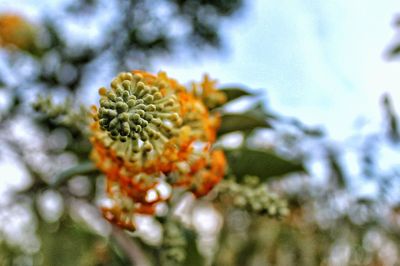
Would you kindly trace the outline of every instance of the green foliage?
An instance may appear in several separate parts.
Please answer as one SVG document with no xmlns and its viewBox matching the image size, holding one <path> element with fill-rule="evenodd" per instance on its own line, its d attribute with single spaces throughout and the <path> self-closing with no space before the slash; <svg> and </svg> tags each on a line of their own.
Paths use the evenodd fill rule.
<svg viewBox="0 0 400 266">
<path fill-rule="evenodd" d="M 122 265 L 129 262 L 123 257 L 119 257 L 111 248 L 107 239 L 87 230 L 76 223 L 69 219 L 65 219 L 51 225 L 45 222 L 41 223 L 38 232 L 41 238 L 41 252 L 35 257 L 36 265 L 51 266 L 55 265 L 66 266 L 72 266 L 83 265 L 87 266 L 114 265 Z"/>
<path fill-rule="evenodd" d="M 197 238 L 196 234 L 192 231 L 188 230 L 185 231 L 185 236 L 187 244 L 186 255 L 186 259 L 183 265 L 200 266 L 204 266 L 205 264 L 205 259 L 204 257 L 199 251 L 197 243 Z"/>
<path fill-rule="evenodd" d="M 255 106 L 248 110 L 242 113 L 224 113 L 221 118 L 221 126 L 218 132 L 219 135 L 238 131 L 242 131 L 247 135 L 255 129 L 271 129 L 273 128 L 270 122 L 275 120 L 279 120 L 278 117 L 266 111 L 263 102 L 258 102 Z M 248 94 L 237 93 L 236 96 L 240 97 Z"/>
<path fill-rule="evenodd" d="M 399 53 L 400 55 L 400 44 L 398 44 L 396 45 L 389 50 L 389 55 L 392 57 L 394 57 L 398 55 Z"/>
<path fill-rule="evenodd" d="M 288 173 L 305 172 L 305 168 L 301 163 L 290 161 L 278 155 L 274 152 L 270 150 L 259 150 L 247 148 L 241 148 L 239 149 L 226 150 L 226 152 L 231 172 L 241 180 L 247 175 L 254 175 L 260 177 L 261 180 L 267 180 L 273 177 L 282 177 Z"/>
<path fill-rule="evenodd" d="M 387 126 L 386 124 L 386 129 L 388 137 L 391 141 L 396 142 L 400 141 L 400 134 L 397 115 L 394 109 L 394 107 L 391 99 L 389 95 L 385 94 L 384 96 L 383 94 L 382 104 L 384 115 L 386 116 Z"/>
<path fill-rule="evenodd" d="M 219 89 L 224 92 L 227 98 L 227 102 L 229 102 L 237 99 L 243 96 L 249 96 L 253 95 L 253 94 L 246 90 L 240 87 L 224 87 Z"/>
<path fill-rule="evenodd" d="M 222 119 L 221 126 L 219 129 L 218 134 L 221 135 L 237 131 L 249 132 L 257 128 L 271 128 L 270 124 L 266 120 L 262 118 L 257 117 L 250 114 L 237 114 L 223 114 L 221 118 Z"/>
<path fill-rule="evenodd" d="M 166 266 L 169 265 L 181 265 L 187 258 L 187 243 L 184 231 L 181 224 L 176 221 L 169 221 L 164 225 L 164 229 L 163 238 L 161 249 L 162 255 L 163 260 Z"/>
</svg>

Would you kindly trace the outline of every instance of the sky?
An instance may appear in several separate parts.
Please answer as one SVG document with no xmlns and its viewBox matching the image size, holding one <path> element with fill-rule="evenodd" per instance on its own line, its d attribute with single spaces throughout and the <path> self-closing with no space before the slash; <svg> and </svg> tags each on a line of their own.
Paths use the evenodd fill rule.
<svg viewBox="0 0 400 266">
<path fill-rule="evenodd" d="M 331 138 L 341 140 L 348 138 L 355 130 L 355 121 L 363 121 L 371 130 L 381 126 L 380 96 L 387 91 L 393 97 L 395 105 L 400 98 L 399 81 L 400 63 L 393 61 L 389 62 L 385 56 L 385 52 L 393 40 L 395 35 L 393 24 L 396 12 L 400 13 L 398 2 L 393 0 L 375 1 L 337 0 L 333 1 L 289 0 L 273 1 L 259 0 L 249 2 L 245 11 L 237 20 L 226 23 L 223 29 L 227 42 L 228 52 L 222 56 L 211 56 L 200 59 L 171 62 L 170 60 L 157 63 L 158 68 L 165 70 L 172 76 L 185 80 L 199 79 L 206 72 L 218 79 L 221 84 L 239 83 L 262 92 L 263 97 L 270 108 L 281 114 L 296 117 L 309 125 L 323 125 Z"/>
</svg>

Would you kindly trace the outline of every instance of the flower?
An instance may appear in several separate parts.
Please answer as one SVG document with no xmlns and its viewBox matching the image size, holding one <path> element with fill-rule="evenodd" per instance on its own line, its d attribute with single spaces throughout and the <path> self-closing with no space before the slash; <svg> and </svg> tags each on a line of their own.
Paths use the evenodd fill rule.
<svg viewBox="0 0 400 266">
<path fill-rule="evenodd" d="M 217 150 L 210 152 L 208 147 L 201 153 L 197 154 L 197 158 L 194 160 L 190 160 L 187 162 L 182 162 L 178 170 L 169 175 L 170 182 L 173 186 L 182 187 L 186 187 L 193 192 L 196 197 L 200 197 L 205 195 L 217 184 L 221 181 L 225 173 L 226 165 L 226 161 L 224 153 L 219 150 Z"/>
<path fill-rule="evenodd" d="M 210 79 L 209 75 L 204 75 L 203 80 L 201 83 L 192 83 L 192 90 L 197 97 L 201 98 L 205 105 L 210 109 L 212 109 L 221 105 L 225 103 L 227 100 L 225 93 L 216 89 L 216 87 L 217 81 L 215 80 Z"/>
<path fill-rule="evenodd" d="M 218 114 L 209 111 L 202 98 L 198 96 L 194 90 L 189 90 L 175 80 L 168 77 L 164 71 L 155 75 L 142 71 L 136 70 L 131 72 L 120 73 L 111 83 L 111 89 L 103 88 L 99 89 L 100 99 L 100 108 L 92 107 L 92 114 L 94 121 L 90 128 L 93 147 L 91 156 L 97 166 L 106 175 L 106 192 L 112 204 L 102 209 L 106 219 L 126 229 L 134 230 L 134 213 L 154 214 L 156 205 L 169 199 L 161 197 L 156 188 L 162 181 L 166 181 L 173 187 L 182 187 L 193 192 L 197 196 L 202 196 L 208 193 L 224 176 L 226 163 L 223 151 L 211 150 L 216 138 L 216 133 L 220 123 Z M 149 191 L 156 192 L 157 196 L 149 199 Z M 207 84 L 207 91 L 211 90 Z"/>
<path fill-rule="evenodd" d="M 20 16 L 15 14 L 0 14 L 0 46 L 8 48 L 17 48 L 23 50 L 31 50 L 34 46 L 35 30 L 33 26 Z"/>
</svg>

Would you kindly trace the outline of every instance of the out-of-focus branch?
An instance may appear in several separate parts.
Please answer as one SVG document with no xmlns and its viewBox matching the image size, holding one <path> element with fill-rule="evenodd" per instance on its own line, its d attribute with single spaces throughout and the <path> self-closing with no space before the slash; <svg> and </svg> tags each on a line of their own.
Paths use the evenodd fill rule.
<svg viewBox="0 0 400 266">
<path fill-rule="evenodd" d="M 131 262 L 132 265 L 137 266 L 149 266 L 151 265 L 149 261 L 136 243 L 122 230 L 115 226 L 113 226 L 111 235 L 115 240 L 128 257 Z"/>
<path fill-rule="evenodd" d="M 68 169 L 56 176 L 54 184 L 52 184 L 52 187 L 57 188 L 64 183 L 73 177 L 77 175 L 82 175 L 94 173 L 98 171 L 96 167 L 92 162 L 88 161 L 89 162 L 84 162 Z"/>
</svg>

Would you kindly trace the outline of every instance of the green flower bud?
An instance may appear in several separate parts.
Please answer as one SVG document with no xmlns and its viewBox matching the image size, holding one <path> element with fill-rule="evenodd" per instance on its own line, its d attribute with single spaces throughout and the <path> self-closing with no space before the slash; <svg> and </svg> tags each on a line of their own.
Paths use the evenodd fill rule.
<svg viewBox="0 0 400 266">
<path fill-rule="evenodd" d="M 179 103 L 174 95 L 169 95 L 163 96 L 160 90 L 161 86 L 150 86 L 145 83 L 141 75 L 128 73 L 120 73 L 111 83 L 112 90 L 107 92 L 103 92 L 100 101 L 100 107 L 98 113 L 99 122 L 102 129 L 109 132 L 109 135 L 115 140 L 125 141 L 129 138 L 134 139 L 132 132 L 138 133 L 142 141 L 147 143 L 143 145 L 143 151 L 148 151 L 152 150 L 152 145 L 148 142 L 149 138 L 155 140 L 160 140 L 161 135 L 164 135 L 165 139 L 172 137 L 178 131 L 173 129 L 180 125 L 182 120 L 176 111 L 170 111 L 179 108 Z"/>
</svg>

